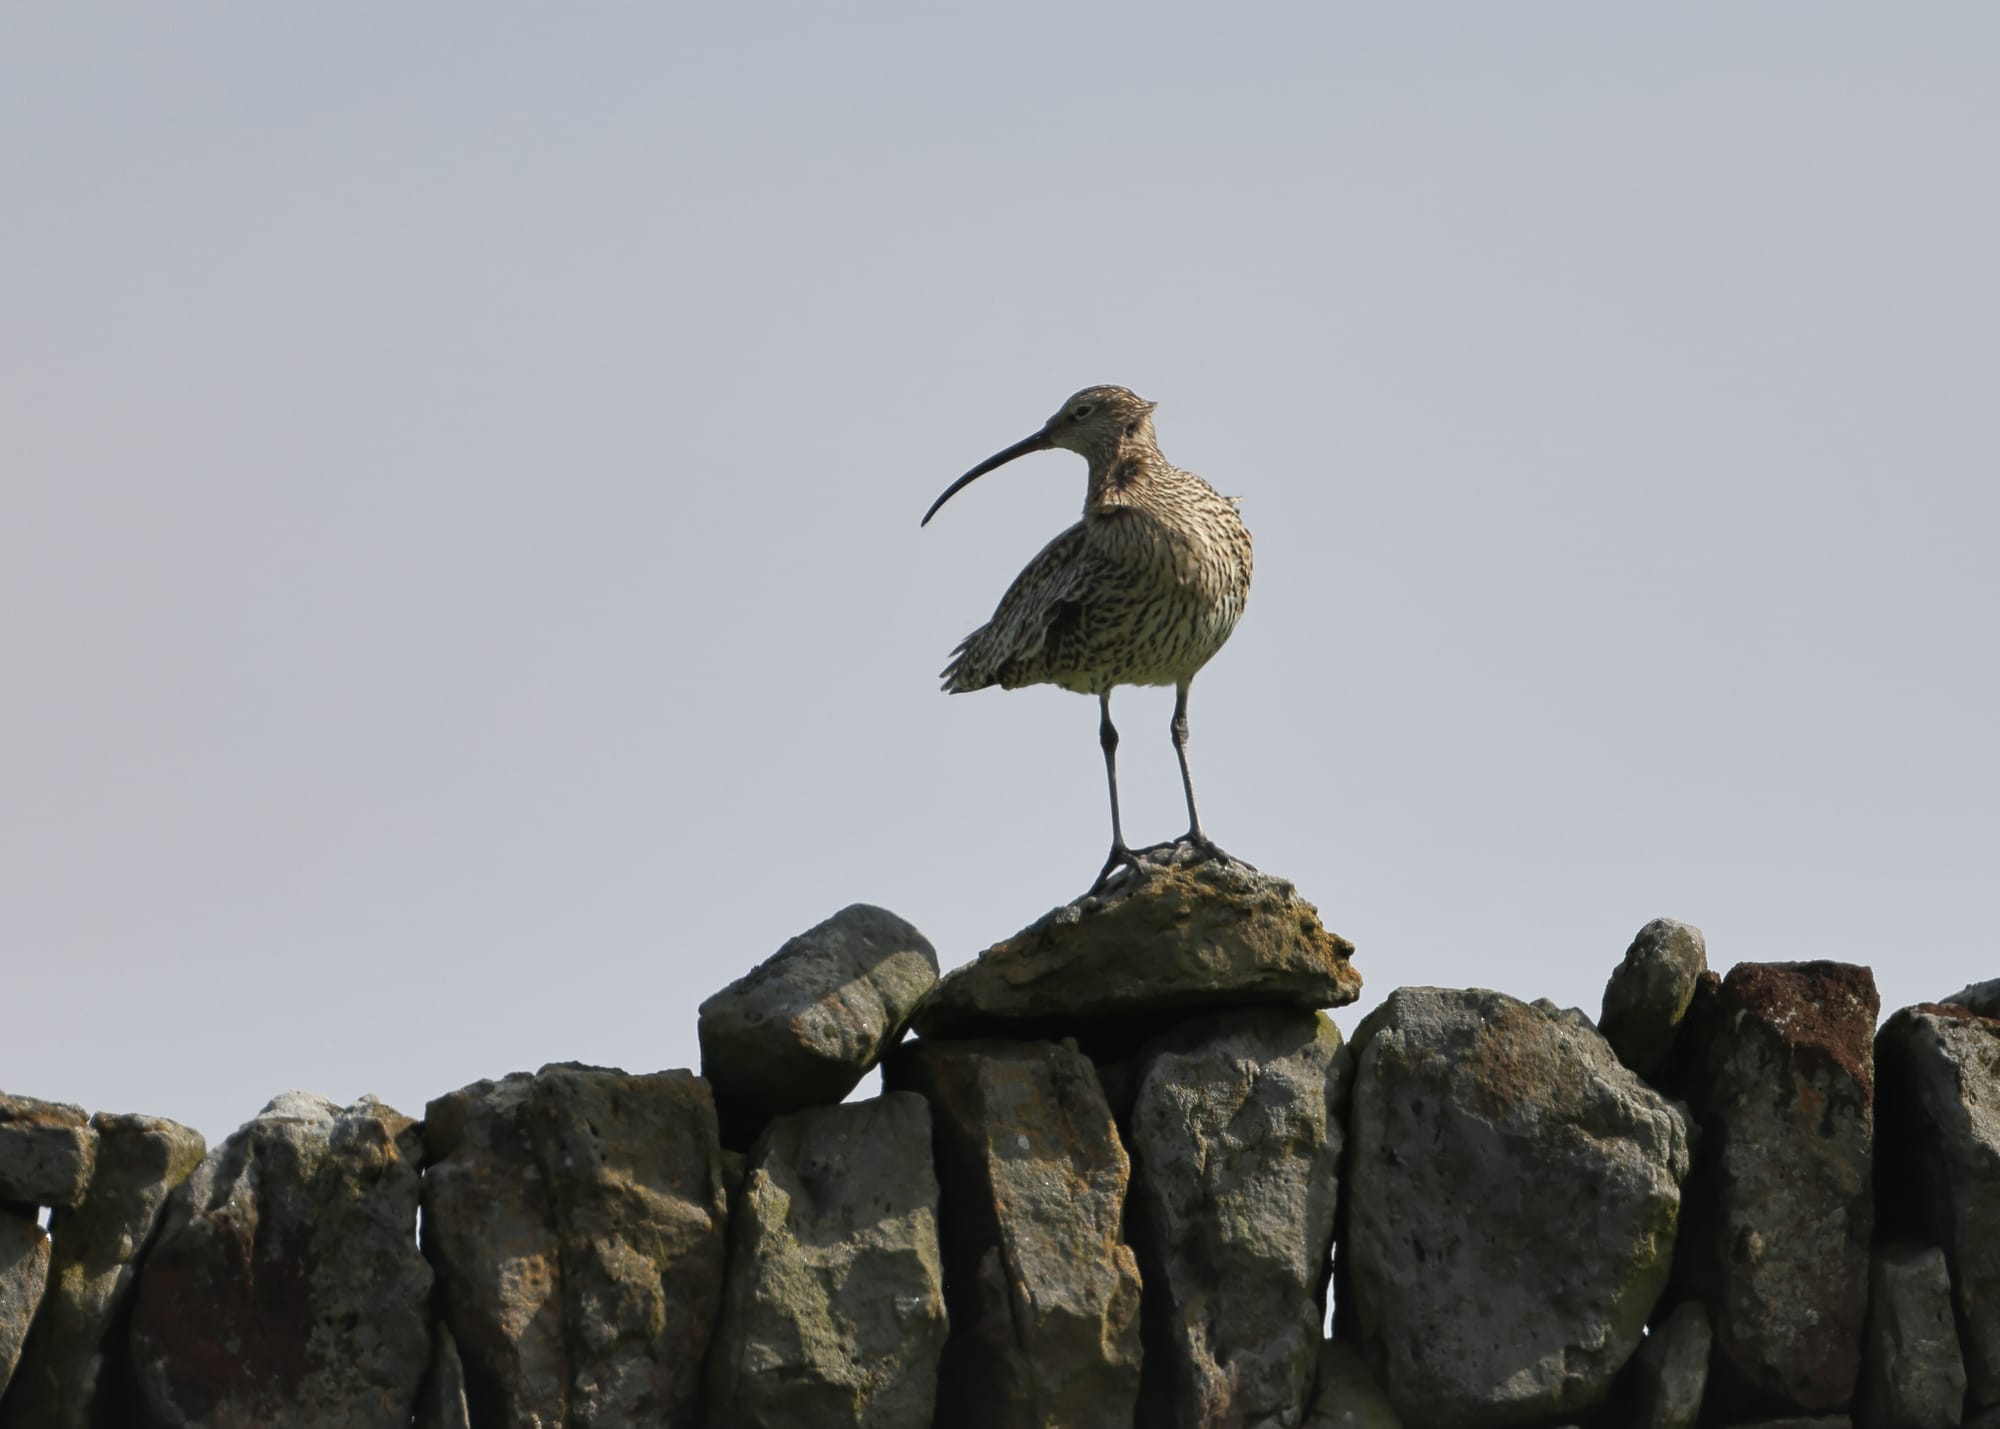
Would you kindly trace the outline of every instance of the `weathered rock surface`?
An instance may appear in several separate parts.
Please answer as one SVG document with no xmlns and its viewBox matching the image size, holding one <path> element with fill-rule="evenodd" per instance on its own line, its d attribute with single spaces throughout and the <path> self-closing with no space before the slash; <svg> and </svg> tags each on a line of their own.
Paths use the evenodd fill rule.
<svg viewBox="0 0 2000 1429">
<path fill-rule="evenodd" d="M 170 1429 L 358 1429 L 408 1424 L 429 1356 L 427 1305 L 432 1277 L 415 1244 L 421 1145 L 417 1123 L 370 1098 L 345 1109 L 310 1093 L 282 1094 L 208 1156 L 170 1196 L 157 1241 L 140 1270 L 130 1345 L 140 1391 L 153 1418 Z"/>
<path fill-rule="evenodd" d="M 482 1081 L 434 1100 L 426 1108 L 423 1251 L 437 1269 L 443 1310 L 461 1362 L 470 1412 L 483 1424 L 515 1429 L 546 1429 L 564 1424 L 568 1410 L 569 1374 L 560 1286 L 560 1251 L 548 1190 L 528 1131 L 526 1107 L 535 1078 L 521 1072 L 497 1081 Z"/>
<path fill-rule="evenodd" d="M 1865 1423 L 1887 1429 L 1956 1429 L 1961 1417 L 1966 1381 L 1953 1315 L 1951 1282 L 1942 1250 L 1906 1241 L 1876 1248 L 1873 1256 L 1864 1371 L 1858 1406 Z"/>
<path fill-rule="evenodd" d="M 1303 1429 L 1403 1429 L 1402 1420 L 1375 1381 L 1359 1351 L 1347 1341 L 1323 1340 L 1319 1353 L 1312 1409 Z"/>
<path fill-rule="evenodd" d="M 0 1202 L 53 1207 L 74 1205 L 82 1196 L 92 1174 L 96 1152 L 96 1138 L 81 1107 L 0 1093 Z"/>
<path fill-rule="evenodd" d="M 1321 1347 L 1350 1065 L 1337 1028 L 1324 1015 L 1285 1008 L 1243 1008 L 1186 1023 L 1145 1052 L 1130 1122 L 1134 1243 L 1146 1289 L 1146 1423 L 1196 1429 L 1298 1424 L 1303 1417 Z"/>
<path fill-rule="evenodd" d="M 97 1137 L 95 1171 L 79 1204 L 53 1213 L 54 1253 L 45 1301 L 0 1415 L 0 1421 L 34 1425 L 44 1429 L 78 1429 L 134 1423 L 138 1417 L 119 1333 L 136 1284 L 138 1257 L 150 1240 L 171 1191 L 190 1175 L 206 1153 L 204 1138 L 191 1129 L 158 1117 L 99 1113 L 90 1123 Z"/>
<path fill-rule="evenodd" d="M 2000 1018 L 2000 978 L 1969 985 L 1942 1001 L 1967 1008 L 1979 1015 L 1990 1018 Z"/>
<path fill-rule="evenodd" d="M 1551 999 L 1544 997 L 1535 999 L 1528 1005 L 1558 1019 L 1567 1021 L 1580 1031 L 1591 1034 L 1598 1034 L 1597 1025 L 1578 1007 L 1563 1008 Z"/>
<path fill-rule="evenodd" d="M 7 1386 L 44 1293 L 51 1256 L 49 1239 L 31 1212 L 0 1206 L 0 1390 Z"/>
<path fill-rule="evenodd" d="M 1878 1002 L 1869 970 L 1828 961 L 1788 964 L 1739 964 L 1722 981 L 1684 1091 L 1703 1130 L 1676 1269 L 1684 1291 L 1705 1303 L 1716 1343 L 1708 1393 L 1714 1408 L 1737 1415 L 1834 1411 L 1849 1404 L 1858 1376 L 1872 1226 L 1873 1034 Z"/>
<path fill-rule="evenodd" d="M 1682 1301 L 1652 1332 L 1632 1358 L 1633 1402 L 1631 1429 L 1693 1429 L 1697 1422 L 1706 1383 L 1712 1336 L 1706 1312 L 1697 1301 Z"/>
<path fill-rule="evenodd" d="M 1541 1423 L 1599 1405 L 1642 1336 L 1645 1321 L 1667 1280 L 1689 1150 L 1682 1114 L 1617 1061 L 1605 1040 L 1572 1021 L 1489 991 L 1403 988 L 1391 994 L 1354 1034 L 1356 1067 L 1346 1168 L 1347 1232 L 1342 1251 L 1340 1313 L 1405 1421 L 1470 1429 Z"/>
<path fill-rule="evenodd" d="M 768 960 L 700 1005 L 698 1026 L 703 1075 L 710 1080 L 726 1121 L 741 1120 L 744 1144 L 771 1115 L 807 1107 L 839 1103 L 902 1034 L 911 1012 L 938 981 L 938 961 L 933 947 L 918 930 L 888 910 L 858 903 L 789 941 Z"/>
<path fill-rule="evenodd" d="M 445 1311 L 463 1366 L 470 1416 L 479 1424 L 610 1429 L 629 1424 L 679 1426 L 694 1423 L 702 1360 L 721 1298 L 726 1215 L 715 1114 L 707 1083 L 685 1071 L 633 1076 L 616 1069 L 552 1065 L 535 1075 L 478 1083 L 430 1104 L 424 1242 L 443 1280 Z"/>
<path fill-rule="evenodd" d="M 767 1126 L 750 1158 L 744 1185 L 732 1212 L 728 1282 L 708 1369 L 709 1429 L 930 1429 L 935 1401 L 938 1360 L 947 1331 L 937 1224 L 939 1188 L 933 1171 L 930 1106 L 915 1092 L 893 1092 L 876 1099 L 779 1116 Z"/>
<path fill-rule="evenodd" d="M 1929 1004 L 1897 1011 L 1884 1025 L 1878 1039 L 1884 1133 L 1880 1162 L 1886 1223 L 1944 1249 L 1956 1294 L 1959 1333 L 1972 1407 L 2000 1406 L 2000 1020 L 1982 1017 L 1960 1004 Z"/>
<path fill-rule="evenodd" d="M 466 1395 L 463 1366 L 448 1326 L 440 1324 L 435 1327 L 433 1356 L 416 1414 L 416 1429 L 470 1429 L 471 1421 Z"/>
<path fill-rule="evenodd" d="M 930 1103 L 942 1200 L 941 1225 L 951 1332 L 940 1367 L 937 1424 L 974 1429 L 1131 1429 L 1140 1372 L 1140 1281 L 1132 1251 L 1119 1239 L 1130 1167 L 1091 1063 L 1075 1050 L 1049 1043 L 919 1043 L 901 1048 L 883 1065 L 890 1088 L 920 1091 Z"/>
<path fill-rule="evenodd" d="M 1284 882 L 1183 852 L 1040 921 L 939 986 L 929 944 L 881 909 L 849 908 L 704 1005 L 704 1053 L 738 1086 L 736 1134 L 702 1078 L 561 1065 L 439 1097 L 422 1127 L 369 1099 L 348 1109 L 300 1092 L 281 1097 L 213 1153 L 174 1123 L 0 1096 L 0 1429 L 752 1429 L 1814 1429 L 2000 1429 L 2000 979 L 1897 1014 L 1875 1037 L 1868 970 L 1823 963 L 1706 970 L 1699 931 L 1664 919 L 1645 926 L 1606 989 L 1602 1032 L 1583 1012 L 1477 990 L 1402 989 L 1361 1025 L 1350 1048 L 1319 1010 L 1359 988 L 1345 945 Z M 1321 1339 L 1335 1212 L 1342 1222 L 1338 1340 Z M 888 1091 L 870 1103 L 793 1106 L 838 1097 L 879 1057 Z M 927 1039 L 895 1046 L 913 1019 Z"/>
<path fill-rule="evenodd" d="M 706 1083 L 684 1070 L 632 1077 L 612 1069 L 553 1066 L 539 1072 L 529 1100 L 528 1124 L 562 1237 L 561 1274 L 571 1366 L 570 1425 L 575 1429 L 622 1429 L 626 1425 L 692 1423 L 698 1400 L 700 1369 L 720 1302 L 724 1266 L 726 1213 L 713 1100 Z"/>
<path fill-rule="evenodd" d="M 947 976 L 918 1010 L 911 1024 L 923 1038 L 1060 1035 L 1091 1030 L 1093 1024 L 1136 1019 L 1161 1023 L 1161 1013 L 1207 1012 L 1231 1005 L 1276 1004 L 1310 1011 L 1344 1005 L 1358 997 L 1362 979 L 1349 962 L 1353 945 L 1322 927 L 1316 911 L 1288 882 L 1227 861 L 1190 862 L 1185 850 L 1172 861 L 1149 863 L 1147 877 L 1115 883 L 1109 891 L 1061 907 Z"/>
<path fill-rule="evenodd" d="M 1700 975 L 1707 968 L 1704 937 L 1698 928 L 1665 918 L 1653 920 L 1640 930 L 1606 985 L 1599 1027 L 1621 1062 L 1649 1081 L 1657 1077 L 1666 1063 Z"/>
</svg>

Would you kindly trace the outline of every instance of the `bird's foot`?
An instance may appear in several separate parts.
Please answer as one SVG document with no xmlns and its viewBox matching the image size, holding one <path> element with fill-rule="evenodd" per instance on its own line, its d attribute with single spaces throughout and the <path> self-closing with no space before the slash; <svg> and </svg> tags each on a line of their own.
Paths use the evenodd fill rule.
<svg viewBox="0 0 2000 1429">
<path fill-rule="evenodd" d="M 1114 843 L 1104 866 L 1097 878 L 1085 896 L 1093 896 L 1105 891 L 1112 881 L 1114 873 L 1121 869 L 1128 870 L 1128 876 L 1120 884 L 1141 880 L 1145 876 L 1140 857 L 1121 842 Z"/>
<path fill-rule="evenodd" d="M 1253 872 L 1257 871 L 1252 865 L 1230 854 L 1197 829 L 1193 829 L 1176 840 L 1173 847 L 1191 849 L 1202 859 L 1236 864 Z"/>
</svg>

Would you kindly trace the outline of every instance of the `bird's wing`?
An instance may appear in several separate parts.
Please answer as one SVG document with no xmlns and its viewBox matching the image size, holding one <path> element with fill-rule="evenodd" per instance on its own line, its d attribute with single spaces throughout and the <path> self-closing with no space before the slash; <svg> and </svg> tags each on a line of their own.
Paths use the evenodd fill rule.
<svg viewBox="0 0 2000 1429">
<path fill-rule="evenodd" d="M 947 692 L 965 692 L 998 683 L 1010 688 L 1047 679 L 1047 660 L 1066 633 L 1078 624 L 1084 596 L 1101 581 L 1107 564 L 1087 537 L 1084 522 L 1078 522 L 1051 541 L 1019 574 L 1003 596 L 989 622 L 963 640 L 942 675 Z"/>
</svg>

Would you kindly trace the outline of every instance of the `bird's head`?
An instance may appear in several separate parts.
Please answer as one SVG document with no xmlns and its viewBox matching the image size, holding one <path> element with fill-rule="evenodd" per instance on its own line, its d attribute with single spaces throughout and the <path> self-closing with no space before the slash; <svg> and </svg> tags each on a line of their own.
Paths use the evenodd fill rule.
<svg viewBox="0 0 2000 1429">
<path fill-rule="evenodd" d="M 1072 395 L 1044 425 L 1043 432 L 1050 444 L 1092 458 L 1114 454 L 1126 443 L 1151 430 L 1151 414 L 1157 405 L 1118 385 L 1089 386 Z"/>
<path fill-rule="evenodd" d="M 1097 385 L 1082 389 L 1067 399 L 1038 432 L 994 454 L 956 480 L 935 502 L 919 524 L 925 524 L 952 495 L 980 476 L 1020 456 L 1057 447 L 1081 454 L 1094 465 L 1114 459 L 1130 444 L 1152 441 L 1151 413 L 1157 405 L 1118 385 Z"/>
</svg>

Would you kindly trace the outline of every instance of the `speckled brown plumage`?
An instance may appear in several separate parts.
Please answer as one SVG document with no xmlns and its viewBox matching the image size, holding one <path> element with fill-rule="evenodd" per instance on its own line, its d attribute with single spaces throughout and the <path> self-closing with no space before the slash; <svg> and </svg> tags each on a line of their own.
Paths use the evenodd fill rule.
<svg viewBox="0 0 2000 1429">
<path fill-rule="evenodd" d="M 1151 404 L 1121 386 L 1095 386 L 1075 393 L 1039 432 L 982 463 L 945 490 L 924 520 L 969 481 L 1027 452 L 1057 447 L 1078 452 L 1089 462 L 1084 517 L 1041 550 L 1009 587 L 990 620 L 960 643 L 942 675 L 946 692 L 961 693 L 997 684 L 1008 689 L 1043 683 L 1098 696 L 1113 820 L 1114 844 L 1098 886 L 1121 864 L 1137 867 L 1120 829 L 1109 696 L 1116 684 L 1175 685 L 1178 699 L 1172 728 L 1191 820 L 1185 840 L 1220 854 L 1201 832 L 1186 760 L 1186 707 L 1189 682 L 1227 640 L 1244 610 L 1252 569 L 1251 541 L 1234 501 L 1165 459 L 1156 441 Z"/>
</svg>

